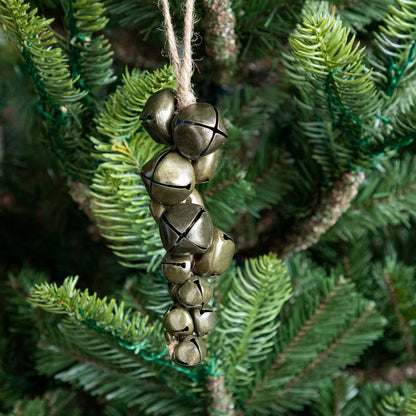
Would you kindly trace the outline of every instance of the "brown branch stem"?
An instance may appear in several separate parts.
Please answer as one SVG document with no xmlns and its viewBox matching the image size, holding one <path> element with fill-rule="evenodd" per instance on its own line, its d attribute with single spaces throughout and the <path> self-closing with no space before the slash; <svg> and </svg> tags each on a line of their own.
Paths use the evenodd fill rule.
<svg viewBox="0 0 416 416">
<path fill-rule="evenodd" d="M 205 47 L 207 55 L 212 58 L 214 69 L 217 73 L 214 79 L 217 79 L 219 83 L 229 83 L 233 70 L 236 66 L 239 49 L 235 29 L 235 17 L 231 5 L 231 0 L 204 0 L 205 16 L 204 15 L 205 37 Z"/>
<path fill-rule="evenodd" d="M 235 416 L 235 411 L 231 393 L 228 392 L 225 386 L 225 381 L 224 376 L 209 376 L 206 383 L 208 391 L 210 392 L 212 401 L 209 406 L 208 410 L 208 414 L 214 416 L 222 415 L 231 416 Z"/>
<path fill-rule="evenodd" d="M 357 194 L 359 185 L 364 181 L 365 177 L 364 172 L 355 173 L 347 172 L 339 181 L 335 183 L 333 189 L 326 195 L 322 199 L 314 215 L 297 224 L 293 233 L 286 238 L 282 246 L 273 248 L 273 251 L 278 253 L 280 257 L 289 257 L 297 252 L 308 249 L 319 241 L 320 237 L 331 228 L 346 211 L 350 206 L 352 201 Z"/>
</svg>

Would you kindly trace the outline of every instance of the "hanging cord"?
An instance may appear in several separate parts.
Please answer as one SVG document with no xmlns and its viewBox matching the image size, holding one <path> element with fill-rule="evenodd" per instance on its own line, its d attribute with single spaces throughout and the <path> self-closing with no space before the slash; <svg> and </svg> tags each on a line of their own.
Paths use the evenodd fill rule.
<svg viewBox="0 0 416 416">
<path fill-rule="evenodd" d="M 161 0 L 162 5 L 167 38 L 169 49 L 169 55 L 175 70 L 177 79 L 177 95 L 178 109 L 184 108 L 195 103 L 197 98 L 193 95 L 191 80 L 193 64 L 192 55 L 192 45 L 191 45 L 193 33 L 194 19 L 193 13 L 195 0 L 187 0 L 186 5 L 183 43 L 184 41 L 183 56 L 180 60 L 177 45 L 177 40 L 174 31 L 171 18 L 168 0 Z"/>
</svg>

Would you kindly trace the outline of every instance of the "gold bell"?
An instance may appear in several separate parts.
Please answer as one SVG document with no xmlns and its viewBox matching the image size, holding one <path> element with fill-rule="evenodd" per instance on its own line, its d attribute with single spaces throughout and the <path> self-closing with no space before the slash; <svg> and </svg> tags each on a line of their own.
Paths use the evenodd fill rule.
<svg viewBox="0 0 416 416">
<path fill-rule="evenodd" d="M 192 163 L 195 173 L 195 178 L 196 184 L 206 183 L 214 178 L 220 156 L 220 149 L 208 155 L 201 157 Z"/>
<path fill-rule="evenodd" d="M 184 338 L 176 347 L 173 354 L 173 359 L 176 364 L 181 366 L 190 368 L 198 366 L 206 357 L 206 347 L 205 342 L 196 336 L 191 335 Z"/>
<path fill-rule="evenodd" d="M 213 294 L 213 290 L 207 280 L 203 278 L 196 278 L 192 280 L 188 280 L 183 284 L 179 288 L 177 294 L 177 298 L 179 302 L 186 307 L 190 308 L 199 307 L 208 302 L 211 298 Z"/>
<path fill-rule="evenodd" d="M 159 229 L 162 242 L 166 251 L 173 255 L 177 255 L 201 253 L 205 252 L 211 244 L 213 228 L 212 221 L 207 211 L 199 205 L 193 204 L 177 204 L 167 209 L 162 215 L 159 224 Z"/>
<path fill-rule="evenodd" d="M 166 206 L 155 201 L 151 201 L 150 204 L 149 208 L 152 215 L 156 223 L 159 224 L 160 218 L 165 210 L 167 209 L 167 206 Z M 203 207 L 204 207 L 204 203 L 202 197 L 199 192 L 195 189 L 194 190 L 185 200 L 184 200 L 179 203 L 191 203 L 199 205 Z"/>
<path fill-rule="evenodd" d="M 194 324 L 195 331 L 198 336 L 202 337 L 208 334 L 215 327 L 216 321 L 216 315 L 214 311 L 210 307 L 204 306 L 205 307 L 192 310 L 192 316 Z"/>
<path fill-rule="evenodd" d="M 167 253 L 162 260 L 162 274 L 169 282 L 177 284 L 181 284 L 185 282 L 190 276 L 191 272 L 192 255 L 173 256 L 169 253 Z"/>
<path fill-rule="evenodd" d="M 194 327 L 193 320 L 189 312 L 184 308 L 179 305 L 174 304 L 167 310 L 163 318 L 163 325 L 166 330 L 172 335 L 177 336 L 175 337 L 181 336 L 190 335 L 194 332 Z"/>
<path fill-rule="evenodd" d="M 194 160 L 214 152 L 222 146 L 226 142 L 227 136 L 225 129 L 217 109 L 213 106 L 207 103 L 196 103 L 179 111 L 172 121 L 173 137 L 174 142 L 181 154 L 190 159 Z"/>
<path fill-rule="evenodd" d="M 192 271 L 196 274 L 202 276 L 218 275 L 224 273 L 229 268 L 235 252 L 235 244 L 231 237 L 216 227 L 214 227 L 212 244 L 211 245 L 204 254 L 195 259 L 195 263 L 192 268 Z"/>
<path fill-rule="evenodd" d="M 169 205 L 176 204 L 184 200 L 193 192 L 195 184 L 195 177 L 192 165 L 189 161 L 176 152 L 169 150 L 157 156 L 143 166 L 140 174 L 151 199 L 163 204 Z"/>
<path fill-rule="evenodd" d="M 172 89 L 163 89 L 151 95 L 147 101 L 142 111 L 140 118 L 143 127 L 156 142 L 168 145 L 172 145 L 173 141 L 170 133 L 170 129 L 176 106 L 176 92 Z"/>
</svg>

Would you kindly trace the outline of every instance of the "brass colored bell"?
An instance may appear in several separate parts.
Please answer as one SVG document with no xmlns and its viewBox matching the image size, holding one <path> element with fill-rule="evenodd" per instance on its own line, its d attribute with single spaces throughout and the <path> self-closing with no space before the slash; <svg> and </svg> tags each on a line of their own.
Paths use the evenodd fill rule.
<svg viewBox="0 0 416 416">
<path fill-rule="evenodd" d="M 222 146 L 226 142 L 227 136 L 225 129 L 217 109 L 208 103 L 196 103 L 179 111 L 174 118 L 172 124 L 174 142 L 181 154 L 190 159 L 194 160 L 214 152 Z"/>
<path fill-rule="evenodd" d="M 162 260 L 162 274 L 169 282 L 177 284 L 182 284 L 190 277 L 191 269 L 192 255 L 173 256 L 169 253 L 167 253 Z"/>
<path fill-rule="evenodd" d="M 161 238 L 163 245 L 167 252 L 173 255 L 177 255 L 201 253 L 205 252 L 211 244 L 213 228 L 212 221 L 207 211 L 199 205 L 193 204 L 177 204 L 167 209 L 162 215 L 159 224 L 159 229 Z"/>
<path fill-rule="evenodd" d="M 191 163 L 175 151 L 168 150 L 157 156 L 143 166 L 140 174 L 151 199 L 160 203 L 168 205 L 176 204 L 184 200 L 193 192 L 195 184 L 195 177 L 193 168 Z"/>
<path fill-rule="evenodd" d="M 218 275 L 224 273 L 229 268 L 235 251 L 235 244 L 231 237 L 216 227 L 214 227 L 212 244 L 204 254 L 195 259 L 195 263 L 192 268 L 193 273 L 202 276 Z"/>
<path fill-rule="evenodd" d="M 166 209 L 166 206 L 157 202 L 152 200 L 149 207 L 151 213 L 156 223 L 158 224 L 161 216 Z"/>
<path fill-rule="evenodd" d="M 195 174 L 195 179 L 197 184 L 206 183 L 214 178 L 217 167 L 219 160 L 220 154 L 220 150 L 218 150 L 205 156 L 201 157 L 195 161 L 191 162 L 194 168 Z"/>
<path fill-rule="evenodd" d="M 184 200 L 183 203 L 188 203 L 195 204 L 199 205 L 203 207 L 205 206 L 201 195 L 195 188 L 194 190 L 189 196 L 189 197 Z"/>
<path fill-rule="evenodd" d="M 175 302 L 179 301 L 178 300 L 178 291 L 180 287 L 180 285 L 171 283 L 169 283 L 168 288 L 169 295 L 171 299 Z"/>
<path fill-rule="evenodd" d="M 152 215 L 156 223 L 159 224 L 160 218 L 163 213 L 167 208 L 168 207 L 164 205 L 154 201 L 150 201 L 150 207 L 149 207 Z M 202 197 L 199 192 L 195 189 L 194 190 L 185 200 L 184 200 L 179 203 L 191 203 L 199 205 L 203 207 L 204 207 L 204 203 Z"/>
<path fill-rule="evenodd" d="M 205 306 L 202 308 L 194 309 L 192 312 L 193 321 L 196 334 L 200 337 L 207 335 L 215 327 L 216 321 L 216 315 L 214 311 L 209 307 Z"/>
<path fill-rule="evenodd" d="M 174 304 L 167 310 L 163 318 L 163 325 L 166 330 L 172 335 L 176 336 L 176 337 L 180 336 L 191 335 L 194 330 L 194 326 L 192 318 L 190 313 L 184 308 L 177 304 Z"/>
<path fill-rule="evenodd" d="M 173 355 L 173 359 L 176 364 L 181 366 L 190 368 L 198 366 L 206 357 L 206 347 L 205 342 L 196 336 L 191 335 L 184 338 L 176 347 Z"/>
<path fill-rule="evenodd" d="M 187 280 L 184 284 L 179 287 L 177 294 L 177 298 L 180 303 L 188 308 L 199 307 L 208 302 L 211 298 L 213 294 L 213 290 L 206 279 L 202 278 L 196 278 L 192 280 Z"/>
<path fill-rule="evenodd" d="M 176 104 L 176 92 L 172 89 L 169 88 L 158 91 L 150 96 L 145 105 L 142 111 L 140 118 L 142 125 L 152 138 L 152 139 L 161 144 L 172 145 L 173 143 L 172 137 L 170 133 L 171 123 L 174 115 Z"/>
</svg>

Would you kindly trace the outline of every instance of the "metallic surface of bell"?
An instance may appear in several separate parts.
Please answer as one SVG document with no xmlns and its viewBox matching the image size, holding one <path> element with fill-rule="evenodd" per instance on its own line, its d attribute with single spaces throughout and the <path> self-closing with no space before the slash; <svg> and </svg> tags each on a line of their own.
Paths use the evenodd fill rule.
<svg viewBox="0 0 416 416">
<path fill-rule="evenodd" d="M 152 215 L 152 216 L 157 224 L 159 223 L 160 219 L 161 216 L 166 209 L 166 206 L 157 202 L 152 200 L 150 203 L 149 208 Z"/>
<path fill-rule="evenodd" d="M 176 347 L 173 355 L 173 359 L 176 364 L 181 366 L 190 368 L 198 366 L 206 357 L 206 347 L 205 342 L 198 337 L 191 335 L 184 338 Z"/>
<path fill-rule="evenodd" d="M 173 134 L 173 140 L 178 149 L 181 154 L 190 159 L 194 160 L 214 152 L 222 146 L 226 142 L 227 136 L 225 129 L 217 109 L 211 105 L 206 103 L 197 103 L 184 108 L 177 113 L 172 122 Z"/>
<path fill-rule="evenodd" d="M 202 337 L 208 334 L 215 327 L 216 321 L 216 315 L 214 311 L 208 306 L 203 306 L 205 307 L 192 310 L 192 316 L 194 324 L 195 331 L 198 336 Z"/>
<path fill-rule="evenodd" d="M 216 151 L 208 155 L 201 157 L 195 161 L 191 162 L 194 168 L 195 174 L 195 180 L 197 184 L 205 183 L 213 179 L 216 171 L 220 156 L 220 150 Z"/>
<path fill-rule="evenodd" d="M 192 268 L 193 273 L 202 276 L 218 275 L 224 273 L 229 268 L 235 252 L 235 244 L 231 237 L 216 227 L 214 227 L 212 244 L 204 254 L 195 259 L 195 263 Z"/>
<path fill-rule="evenodd" d="M 193 192 L 195 184 L 195 177 L 192 165 L 189 161 L 176 152 L 169 150 L 157 156 L 143 166 L 140 175 L 151 199 L 165 205 L 169 205 L 176 204 L 184 200 Z"/>
<path fill-rule="evenodd" d="M 190 335 L 194 332 L 194 327 L 193 320 L 190 313 L 184 308 L 178 304 L 174 304 L 168 309 L 163 318 L 163 325 L 166 330 L 172 335 L 177 336 L 175 337 L 181 336 Z"/>
<path fill-rule="evenodd" d="M 179 301 L 178 300 L 178 291 L 180 287 L 180 285 L 171 283 L 169 283 L 168 288 L 169 295 L 171 299 L 175 302 Z"/>
<path fill-rule="evenodd" d="M 201 206 L 204 207 L 204 202 L 200 193 L 195 189 L 194 190 L 182 203 L 187 203 L 196 204 Z"/>
<path fill-rule="evenodd" d="M 185 306 L 189 308 L 200 307 L 204 304 L 210 300 L 213 294 L 213 290 L 209 283 L 206 279 L 197 277 L 192 280 L 188 280 L 178 288 L 177 297 L 178 302 Z"/>
<path fill-rule="evenodd" d="M 176 92 L 172 89 L 169 88 L 158 91 L 150 96 L 145 105 L 142 111 L 140 118 L 142 125 L 152 138 L 152 139 L 161 144 L 172 145 L 173 143 L 172 137 L 170 133 L 171 124 L 174 115 L 176 104 Z"/>
<path fill-rule="evenodd" d="M 201 253 L 205 252 L 211 244 L 213 228 L 212 221 L 207 211 L 199 205 L 193 204 L 177 204 L 167 209 L 162 215 L 159 224 L 159 229 L 161 238 L 163 245 L 167 252 L 173 255 L 177 255 Z"/>
<path fill-rule="evenodd" d="M 163 276 L 171 283 L 180 284 L 184 283 L 190 277 L 191 271 L 192 256 L 190 255 L 174 256 L 168 252 L 163 258 L 161 267 Z"/>
</svg>

